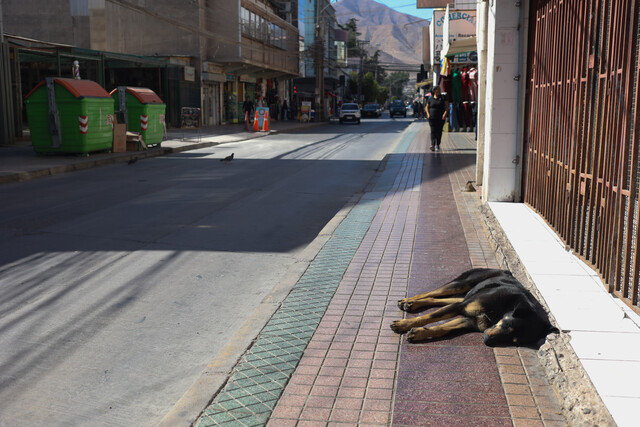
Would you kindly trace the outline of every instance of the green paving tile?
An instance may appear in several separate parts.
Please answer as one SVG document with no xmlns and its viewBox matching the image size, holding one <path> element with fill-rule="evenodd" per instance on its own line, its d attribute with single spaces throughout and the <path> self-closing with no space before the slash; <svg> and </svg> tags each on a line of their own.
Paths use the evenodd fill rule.
<svg viewBox="0 0 640 427">
<path fill-rule="evenodd" d="M 249 417 L 240 420 L 241 424 L 247 427 L 261 426 L 266 424 L 269 418 L 269 414 L 263 414 L 259 415 L 253 415 Z"/>
<path fill-rule="evenodd" d="M 198 423 L 198 427 L 206 427 L 214 425 L 229 426 L 261 426 L 266 424 L 270 415 L 324 314 L 344 274 L 378 210 L 381 200 L 363 201 L 355 206 L 335 231 L 331 239 L 327 242 L 263 330 L 251 349 L 244 355 L 224 388 L 214 400 Z"/>
</svg>

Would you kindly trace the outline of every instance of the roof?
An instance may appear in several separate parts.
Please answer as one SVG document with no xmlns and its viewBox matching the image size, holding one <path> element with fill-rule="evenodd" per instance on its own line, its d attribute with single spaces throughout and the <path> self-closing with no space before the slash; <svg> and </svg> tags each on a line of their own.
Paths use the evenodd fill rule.
<svg viewBox="0 0 640 427">
<path fill-rule="evenodd" d="M 442 51 L 442 57 L 449 57 L 454 56 L 458 54 L 470 52 L 477 51 L 477 44 L 475 36 L 467 37 L 448 42 L 449 43 L 448 49 Z"/>
<path fill-rule="evenodd" d="M 126 87 L 126 92 L 130 94 L 136 98 L 140 103 L 145 104 L 163 104 L 162 100 L 155 92 L 150 89 L 146 88 L 134 87 Z M 118 89 L 114 89 L 111 93 L 112 96 Z"/>
<path fill-rule="evenodd" d="M 110 97 L 109 93 L 96 82 L 89 80 L 82 80 L 66 78 L 55 78 L 54 82 L 61 85 L 71 93 L 75 97 L 79 99 L 84 97 L 103 98 L 108 98 Z M 47 81 L 42 80 L 24 97 L 27 98 L 36 90 L 40 87 L 45 85 Z"/>
</svg>

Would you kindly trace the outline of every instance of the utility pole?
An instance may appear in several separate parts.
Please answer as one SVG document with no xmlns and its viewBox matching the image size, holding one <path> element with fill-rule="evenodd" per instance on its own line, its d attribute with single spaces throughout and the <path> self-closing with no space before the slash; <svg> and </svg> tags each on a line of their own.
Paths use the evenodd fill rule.
<svg viewBox="0 0 640 427">
<path fill-rule="evenodd" d="M 366 54 L 364 49 L 360 47 L 370 43 L 368 40 L 356 40 L 356 43 L 359 49 L 358 50 L 360 57 L 360 63 L 358 75 L 358 98 L 355 102 L 359 104 L 361 99 L 361 95 L 362 81 L 364 74 L 364 69 L 363 71 L 364 63 L 364 58 Z"/>
<path fill-rule="evenodd" d="M 9 143 L 13 141 L 16 127 L 14 122 L 15 120 L 13 105 L 14 99 L 12 95 L 11 76 L 11 65 L 9 47 L 8 43 L 5 44 L 3 22 L 2 0 L 0 0 L 0 143 Z"/>
<path fill-rule="evenodd" d="M 0 0 L 0 43 L 3 43 L 4 41 L 3 22 L 2 2 L 2 1 L 3 0 Z"/>
</svg>

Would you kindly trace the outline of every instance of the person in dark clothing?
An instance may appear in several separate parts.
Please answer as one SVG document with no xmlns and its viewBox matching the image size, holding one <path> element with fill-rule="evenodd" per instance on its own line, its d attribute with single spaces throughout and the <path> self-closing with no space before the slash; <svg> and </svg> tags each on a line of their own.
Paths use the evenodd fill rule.
<svg viewBox="0 0 640 427">
<path fill-rule="evenodd" d="M 245 116 L 249 121 L 250 122 L 252 121 L 252 117 L 254 106 L 252 101 L 251 101 L 249 96 L 246 96 L 246 98 L 243 104 L 243 111 L 245 112 Z"/>
<path fill-rule="evenodd" d="M 443 128 L 447 115 L 447 107 L 445 99 L 441 95 L 441 88 L 438 86 L 433 89 L 432 96 L 428 102 L 427 108 L 425 110 L 431 129 L 431 150 L 439 151 L 442 135 Z"/>
</svg>

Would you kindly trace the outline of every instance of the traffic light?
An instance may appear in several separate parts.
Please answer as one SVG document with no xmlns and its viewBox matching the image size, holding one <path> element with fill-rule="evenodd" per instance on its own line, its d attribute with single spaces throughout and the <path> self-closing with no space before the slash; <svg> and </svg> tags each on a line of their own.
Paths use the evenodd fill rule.
<svg viewBox="0 0 640 427">
<path fill-rule="evenodd" d="M 297 88 L 294 84 L 293 89 L 294 96 L 296 93 L 297 95 Z"/>
</svg>

